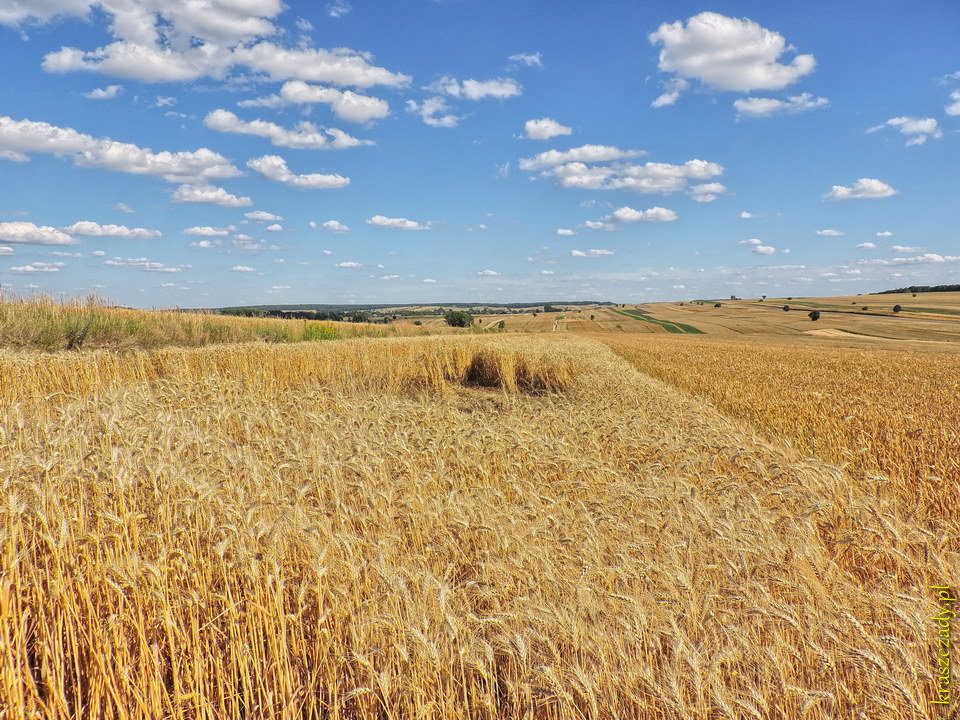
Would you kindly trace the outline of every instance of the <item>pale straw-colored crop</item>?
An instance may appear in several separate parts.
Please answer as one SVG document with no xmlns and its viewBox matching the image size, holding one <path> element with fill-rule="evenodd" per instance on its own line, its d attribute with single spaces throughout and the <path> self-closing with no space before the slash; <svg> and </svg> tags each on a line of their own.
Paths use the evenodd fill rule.
<svg viewBox="0 0 960 720">
<path fill-rule="evenodd" d="M 154 349 L 168 347 L 194 347 L 218 344 L 258 341 L 282 343 L 361 337 L 386 337 L 453 333 L 454 329 L 441 324 L 427 328 L 402 320 L 385 324 L 242 317 L 207 312 L 155 311 L 109 306 L 95 296 L 82 300 L 59 302 L 50 297 L 38 296 L 27 299 L 5 296 L 0 293 L 0 347 L 18 348 L 49 351 L 88 349 Z"/>
<path fill-rule="evenodd" d="M 882 478 L 879 491 L 910 508 L 918 520 L 934 522 L 949 519 L 960 522 L 960 354 L 940 352 L 873 349 L 683 337 L 652 342 L 641 337 L 626 339 L 610 335 L 603 340 L 642 370 L 709 401 L 724 413 L 747 421 L 766 435 L 786 441 L 802 453 L 843 465 L 850 475 Z"/>
<path fill-rule="evenodd" d="M 598 341 L 568 336 L 518 336 L 378 340 L 110 354 L 3 355 L 0 398 L 0 716 L 7 718 L 437 718 L 770 718 L 775 720 L 931 717 L 932 599 L 926 586 L 960 583 L 956 541 L 912 521 L 908 505 L 780 443 L 771 443 L 709 404 L 641 373 Z"/>
</svg>

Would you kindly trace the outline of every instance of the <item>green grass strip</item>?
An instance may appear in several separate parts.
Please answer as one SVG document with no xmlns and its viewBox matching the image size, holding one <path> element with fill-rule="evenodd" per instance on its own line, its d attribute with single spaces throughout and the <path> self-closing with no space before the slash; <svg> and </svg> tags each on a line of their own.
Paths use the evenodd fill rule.
<svg viewBox="0 0 960 720">
<path fill-rule="evenodd" d="M 704 334 L 699 329 L 687 324 L 677 322 L 660 320 L 653 317 L 648 311 L 638 310 L 624 311 L 626 310 L 615 309 L 615 312 L 619 313 L 636 320 L 658 326 L 673 334 Z"/>
</svg>

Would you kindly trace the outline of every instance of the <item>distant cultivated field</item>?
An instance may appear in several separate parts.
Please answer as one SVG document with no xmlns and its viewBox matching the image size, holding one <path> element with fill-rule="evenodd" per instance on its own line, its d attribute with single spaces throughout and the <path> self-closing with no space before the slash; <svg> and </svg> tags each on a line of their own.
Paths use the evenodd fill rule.
<svg viewBox="0 0 960 720">
<path fill-rule="evenodd" d="M 920 293 L 917 298 L 900 295 L 883 295 L 828 298 L 768 298 L 761 302 L 755 299 L 732 301 L 728 300 L 704 301 L 702 305 L 691 303 L 655 303 L 630 306 L 624 309 L 645 311 L 662 321 L 689 324 L 707 335 L 732 338 L 746 335 L 769 336 L 807 336 L 880 342 L 894 340 L 917 340 L 941 342 L 960 342 L 960 293 Z M 818 321 L 812 322 L 807 314 L 818 309 L 822 314 Z M 899 304 L 904 309 L 896 314 L 891 308 Z M 939 312 L 913 312 L 922 309 Z"/>
<path fill-rule="evenodd" d="M 606 309 L 482 317 L 482 326 L 504 319 L 512 333 L 40 352 L 0 347 L 0 718 L 934 718 L 930 586 L 960 585 L 960 343 L 850 342 L 801 330 L 724 337 L 738 312 L 744 327 L 774 313 L 755 307 L 641 306 L 653 318 L 700 328 L 706 335 L 670 334 L 663 326 Z"/>
</svg>

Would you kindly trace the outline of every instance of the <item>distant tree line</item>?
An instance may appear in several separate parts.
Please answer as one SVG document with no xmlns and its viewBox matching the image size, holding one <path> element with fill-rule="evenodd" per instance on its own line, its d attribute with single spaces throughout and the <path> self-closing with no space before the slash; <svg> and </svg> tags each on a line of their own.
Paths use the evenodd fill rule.
<svg viewBox="0 0 960 720">
<path fill-rule="evenodd" d="M 956 292 L 960 291 L 960 284 L 947 284 L 949 285 L 926 286 L 913 286 L 882 291 L 872 294 L 896 294 L 909 293 L 914 294 L 926 292 Z"/>
<path fill-rule="evenodd" d="M 370 313 L 363 311 L 347 312 L 333 311 L 287 310 L 240 308 L 228 308 L 221 310 L 221 314 L 246 317 L 265 318 L 297 319 L 331 321 L 344 321 L 362 323 L 372 322 Z"/>
</svg>

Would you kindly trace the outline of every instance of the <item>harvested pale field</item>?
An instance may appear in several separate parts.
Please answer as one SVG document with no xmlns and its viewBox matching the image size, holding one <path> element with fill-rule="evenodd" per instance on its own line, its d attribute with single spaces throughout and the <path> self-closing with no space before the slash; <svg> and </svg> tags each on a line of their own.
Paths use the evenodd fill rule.
<svg viewBox="0 0 960 720">
<path fill-rule="evenodd" d="M 892 314 L 895 305 L 901 305 L 900 317 L 932 318 L 960 322 L 960 292 L 922 292 L 915 295 L 908 293 L 901 293 L 816 297 L 799 297 L 791 300 L 768 298 L 764 302 L 771 303 L 794 303 L 801 307 L 850 311 L 860 311 L 864 306 L 868 308 L 867 312 Z M 752 302 L 746 300 L 737 302 Z"/>
<path fill-rule="evenodd" d="M 582 308 L 580 313 L 577 309 L 546 313 L 539 311 L 535 317 L 532 312 L 519 314 L 489 315 L 480 315 L 474 317 L 481 320 L 481 327 L 494 329 L 502 319 L 508 332 L 564 332 L 568 331 L 581 333 L 598 332 L 638 332 L 643 333 L 662 332 L 662 329 L 620 314 L 609 308 L 600 306 Z M 443 323 L 442 318 L 438 318 L 434 322 Z"/>
<path fill-rule="evenodd" d="M 861 337 L 892 341 L 917 340 L 940 342 L 960 342 L 960 316 L 887 312 L 896 301 L 884 299 L 882 309 L 875 298 L 897 298 L 883 295 L 858 298 L 862 303 L 855 308 L 846 303 L 844 298 L 795 299 L 791 300 L 769 298 L 762 303 L 752 300 L 720 301 L 721 308 L 714 307 L 715 302 L 709 301 L 701 305 L 689 303 L 653 303 L 629 307 L 647 311 L 660 320 L 688 324 L 708 335 L 733 339 L 744 336 L 796 336 L 826 329 Z M 815 308 L 823 313 L 818 321 L 812 322 L 807 314 Z M 859 309 L 864 306 L 872 308 L 865 312 Z M 789 311 L 783 311 L 784 304 L 790 307 Z M 960 296 L 960 292 L 943 294 Z"/>
<path fill-rule="evenodd" d="M 929 586 L 960 583 L 955 518 L 914 522 L 909 497 L 882 491 L 885 481 L 850 474 L 761 437 L 707 403 L 640 372 L 598 341 L 557 335 L 368 340 L 289 346 L 256 345 L 121 355 L 3 355 L 0 448 L 0 708 L 9 717 L 90 718 L 749 718 L 928 717 L 932 692 Z"/>
</svg>

